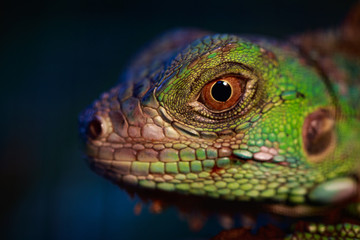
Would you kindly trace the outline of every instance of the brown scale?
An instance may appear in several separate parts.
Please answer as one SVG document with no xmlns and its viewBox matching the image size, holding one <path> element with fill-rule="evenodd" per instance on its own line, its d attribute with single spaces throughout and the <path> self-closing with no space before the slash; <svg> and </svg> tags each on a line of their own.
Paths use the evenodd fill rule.
<svg viewBox="0 0 360 240">
<path fill-rule="evenodd" d="M 334 30 L 310 32 L 293 37 L 291 41 L 300 47 L 300 50 L 305 54 L 305 58 L 311 58 L 311 60 L 315 62 L 320 71 L 324 74 L 326 74 L 330 81 L 334 81 L 342 87 L 343 94 L 346 94 L 347 83 L 352 81 L 346 73 L 336 65 L 332 58 L 335 53 L 340 53 L 349 58 L 358 58 L 360 54 L 360 4 L 359 2 L 350 12 L 340 28 Z"/>
</svg>

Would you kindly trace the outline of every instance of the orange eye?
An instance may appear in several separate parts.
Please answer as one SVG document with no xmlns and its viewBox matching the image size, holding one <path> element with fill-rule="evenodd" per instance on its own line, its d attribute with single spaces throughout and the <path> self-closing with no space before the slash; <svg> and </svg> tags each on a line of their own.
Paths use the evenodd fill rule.
<svg viewBox="0 0 360 240">
<path fill-rule="evenodd" d="M 241 96 L 243 92 L 244 80 L 238 77 L 232 76 L 228 76 L 226 77 L 222 77 L 210 82 L 204 86 L 201 92 L 200 98 L 200 102 L 201 102 L 211 110 L 219 111 L 227 109 L 231 107 L 236 103 L 237 103 Z"/>
</svg>

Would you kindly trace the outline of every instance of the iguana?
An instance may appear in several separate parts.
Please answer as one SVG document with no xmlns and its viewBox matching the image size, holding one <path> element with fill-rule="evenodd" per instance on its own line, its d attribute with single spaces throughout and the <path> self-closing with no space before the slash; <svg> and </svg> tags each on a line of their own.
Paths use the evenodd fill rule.
<svg viewBox="0 0 360 240">
<path fill-rule="evenodd" d="M 360 11 L 356 10 L 338 31 L 308 33 L 293 37 L 286 41 L 233 34 L 217 34 L 201 30 L 185 29 L 170 32 L 155 40 L 133 60 L 117 85 L 105 93 L 79 116 L 80 131 L 86 144 L 86 152 L 90 166 L 98 173 L 129 190 L 179 202 L 188 197 L 202 203 L 195 207 L 210 205 L 214 210 L 226 209 L 233 213 L 239 205 L 239 211 L 266 210 L 276 214 L 294 217 L 302 217 L 325 214 L 332 209 L 342 209 L 345 203 L 349 204 L 350 220 L 333 221 L 330 225 L 316 223 L 296 230 L 289 235 L 283 235 L 288 239 L 315 239 L 326 237 L 355 239 L 360 237 L 359 216 L 360 135 Z"/>
</svg>

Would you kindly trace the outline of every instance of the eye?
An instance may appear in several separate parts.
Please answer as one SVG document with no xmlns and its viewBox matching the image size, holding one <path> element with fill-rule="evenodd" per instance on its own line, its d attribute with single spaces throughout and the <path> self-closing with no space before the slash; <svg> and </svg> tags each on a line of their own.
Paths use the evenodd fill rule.
<svg viewBox="0 0 360 240">
<path fill-rule="evenodd" d="M 244 90 L 245 81 L 241 78 L 236 76 L 225 76 L 227 77 L 222 77 L 212 81 L 206 84 L 201 91 L 200 98 L 199 96 L 199 101 L 203 103 L 207 107 L 211 110 L 217 111 L 221 111 L 230 108 L 235 105 L 243 94 Z"/>
</svg>

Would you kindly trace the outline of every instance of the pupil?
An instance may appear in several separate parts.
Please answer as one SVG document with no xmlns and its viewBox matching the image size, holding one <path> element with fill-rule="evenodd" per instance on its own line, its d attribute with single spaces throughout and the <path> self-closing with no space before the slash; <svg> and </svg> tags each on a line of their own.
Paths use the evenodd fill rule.
<svg viewBox="0 0 360 240">
<path fill-rule="evenodd" d="M 221 102 L 225 102 L 230 98 L 232 91 L 231 87 L 227 82 L 223 81 L 217 81 L 213 86 L 211 90 L 211 94 L 214 99 Z"/>
</svg>

